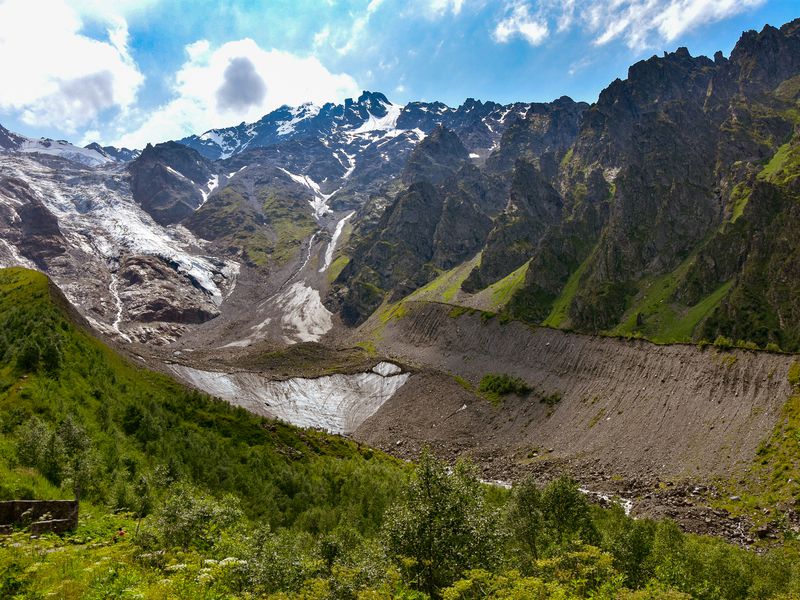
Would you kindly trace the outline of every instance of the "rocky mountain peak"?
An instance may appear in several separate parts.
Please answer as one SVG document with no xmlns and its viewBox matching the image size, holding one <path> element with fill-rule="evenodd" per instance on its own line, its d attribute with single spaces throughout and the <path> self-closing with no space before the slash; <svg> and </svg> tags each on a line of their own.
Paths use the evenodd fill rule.
<svg viewBox="0 0 800 600">
<path fill-rule="evenodd" d="M 436 184 L 454 174 L 463 163 L 469 159 L 469 153 L 457 135 L 451 130 L 440 124 L 424 139 L 414 148 L 405 166 L 402 177 L 404 182 L 409 183 L 424 181 Z"/>
<path fill-rule="evenodd" d="M 11 132 L 0 124 L 0 148 L 7 150 L 17 149 L 24 138 Z"/>
<path fill-rule="evenodd" d="M 739 88 L 744 93 L 762 93 L 773 88 L 783 81 L 791 77 L 800 70 L 800 19 L 796 19 L 778 29 L 767 24 L 759 33 L 753 30 L 744 32 L 732 51 L 730 57 L 731 68 L 736 71 L 732 76 L 738 76 Z"/>
<path fill-rule="evenodd" d="M 213 165 L 196 151 L 176 142 L 167 142 L 154 145 L 148 144 L 139 156 L 127 166 L 131 176 L 131 188 L 134 200 L 162 225 L 177 223 L 191 214 L 202 204 L 218 182 L 218 175 L 213 174 Z"/>
</svg>

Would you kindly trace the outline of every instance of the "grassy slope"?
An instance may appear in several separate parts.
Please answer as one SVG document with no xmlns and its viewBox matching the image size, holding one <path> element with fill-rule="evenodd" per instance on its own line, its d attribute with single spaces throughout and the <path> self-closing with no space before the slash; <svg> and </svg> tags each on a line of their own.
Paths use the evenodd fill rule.
<svg viewBox="0 0 800 600">
<path fill-rule="evenodd" d="M 0 489 L 0 498 L 69 496 L 66 482 L 47 481 L 33 470 L 20 466 L 15 459 L 16 438 L 35 415 L 53 429 L 70 416 L 87 431 L 96 463 L 92 486 L 83 497 L 97 504 L 114 503 L 139 476 L 155 481 L 155 473 L 170 473 L 169 477 L 189 481 L 215 494 L 229 492 L 241 497 L 245 511 L 252 517 L 266 517 L 273 526 L 289 526 L 301 522 L 304 527 L 326 529 L 343 520 L 354 525 L 369 524 L 396 490 L 398 474 L 404 471 L 395 461 L 341 438 L 266 420 L 188 389 L 166 377 L 135 366 L 74 324 L 64 311 L 65 302 L 41 273 L 16 268 L 0 270 Z M 37 344 L 41 357 L 36 365 L 21 366 L 19 358 L 30 344 Z M 363 501 L 361 486 L 368 486 L 370 502 Z M 58 358 L 47 363 L 43 358 L 54 349 Z M 350 504 L 348 498 L 359 498 L 357 503 Z"/>
</svg>

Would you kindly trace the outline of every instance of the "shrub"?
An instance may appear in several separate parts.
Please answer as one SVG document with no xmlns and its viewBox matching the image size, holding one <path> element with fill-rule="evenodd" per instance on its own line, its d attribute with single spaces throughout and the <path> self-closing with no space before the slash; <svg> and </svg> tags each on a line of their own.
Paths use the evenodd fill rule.
<svg viewBox="0 0 800 600">
<path fill-rule="evenodd" d="M 487 374 L 481 380 L 479 386 L 479 391 L 485 395 L 491 400 L 496 401 L 502 397 L 511 394 L 515 394 L 520 396 L 524 396 L 530 393 L 532 389 L 525 381 L 520 378 L 511 376 L 507 374 Z"/>
<path fill-rule="evenodd" d="M 539 402 L 545 404 L 549 407 L 552 407 L 561 402 L 562 398 L 561 393 L 556 391 L 548 395 L 542 396 Z"/>
<path fill-rule="evenodd" d="M 714 342 L 714 346 L 719 349 L 726 350 L 732 349 L 734 346 L 733 342 L 729 338 L 719 335 Z"/>
</svg>

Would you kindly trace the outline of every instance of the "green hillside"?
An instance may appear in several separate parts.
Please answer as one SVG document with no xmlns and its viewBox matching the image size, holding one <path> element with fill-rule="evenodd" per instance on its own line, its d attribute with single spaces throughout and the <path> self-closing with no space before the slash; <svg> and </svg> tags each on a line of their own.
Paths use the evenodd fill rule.
<svg viewBox="0 0 800 600">
<path fill-rule="evenodd" d="M 68 534 L 33 537 L 23 529 L 0 538 L 0 597 L 14 599 L 64 598 L 199 599 L 259 598 L 321 600 L 543 598 L 789 598 L 800 592 L 800 548 L 788 539 L 762 556 L 715 539 L 682 534 L 674 523 L 629 519 L 620 508 L 603 509 L 590 505 L 575 483 L 563 477 L 542 489 L 528 479 L 510 491 L 481 484 L 477 470 L 466 462 L 451 467 L 425 452 L 413 472 L 402 463 L 347 440 L 266 420 L 185 388 L 166 377 L 137 367 L 91 336 L 45 276 L 25 269 L 4 269 L 0 279 L 0 498 L 66 498 L 81 494 L 79 529 Z"/>
</svg>

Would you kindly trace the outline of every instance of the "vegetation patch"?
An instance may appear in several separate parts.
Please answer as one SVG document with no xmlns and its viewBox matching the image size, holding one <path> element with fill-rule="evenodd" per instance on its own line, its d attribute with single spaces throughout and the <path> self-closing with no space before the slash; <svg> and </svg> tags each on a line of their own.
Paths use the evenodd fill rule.
<svg viewBox="0 0 800 600">
<path fill-rule="evenodd" d="M 559 328 L 565 325 L 568 321 L 570 307 L 579 290 L 581 281 L 589 266 L 594 255 L 594 250 L 589 255 L 570 276 L 560 294 L 554 302 L 550 313 L 542 324 L 549 327 Z"/>
<path fill-rule="evenodd" d="M 693 306 L 685 308 L 672 300 L 678 286 L 683 282 L 696 260 L 696 254 L 692 254 L 673 271 L 660 277 L 642 281 L 639 285 L 640 292 L 618 326 L 608 332 L 614 335 L 630 335 L 639 334 L 656 343 L 665 343 L 688 342 L 692 340 L 699 325 L 710 315 L 726 296 L 730 290 L 733 282 L 726 282 Z"/>
<path fill-rule="evenodd" d="M 505 374 L 487 374 L 481 380 L 479 384 L 478 389 L 484 396 L 494 403 L 498 403 L 504 397 L 511 394 L 521 396 L 525 396 L 531 393 L 534 389 L 520 378 Z"/>
<path fill-rule="evenodd" d="M 502 279 L 490 285 L 485 292 L 481 292 L 481 294 L 488 293 L 491 297 L 491 307 L 494 311 L 504 306 L 510 301 L 513 296 L 524 284 L 529 266 L 529 262 L 526 263 Z"/>
<path fill-rule="evenodd" d="M 349 264 L 350 260 L 348 256 L 344 255 L 340 255 L 332 262 L 328 269 L 327 275 L 329 283 L 335 281 L 341 273 L 344 268 Z"/>
<path fill-rule="evenodd" d="M 796 392 L 800 393 L 800 362 L 794 361 L 790 367 L 788 373 L 788 380 Z"/>
</svg>

